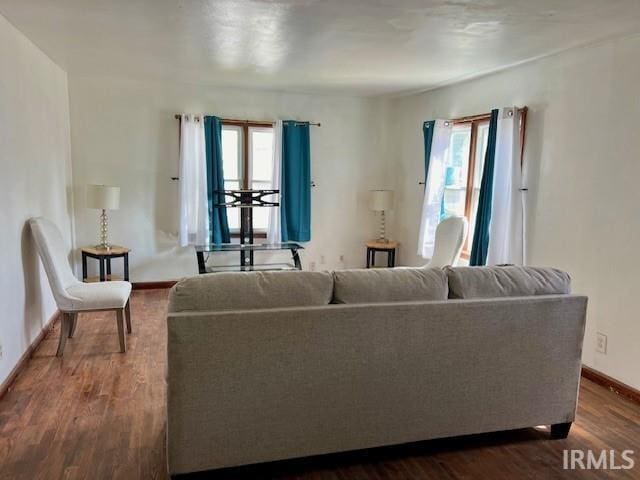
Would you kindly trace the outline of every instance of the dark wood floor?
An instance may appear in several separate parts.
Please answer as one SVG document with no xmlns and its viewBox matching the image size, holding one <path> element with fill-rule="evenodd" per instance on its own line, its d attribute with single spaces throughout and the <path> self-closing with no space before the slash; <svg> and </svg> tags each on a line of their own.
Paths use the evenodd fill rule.
<svg viewBox="0 0 640 480">
<path fill-rule="evenodd" d="M 68 342 L 62 360 L 55 357 L 59 327 L 55 328 L 43 342 L 30 363 L 18 378 L 13 388 L 0 402 L 0 479 L 166 479 L 164 446 L 165 426 L 165 330 L 166 290 L 135 291 L 132 300 L 135 332 L 129 338 L 129 352 L 119 355 L 115 318 L 112 312 L 88 314 L 80 317 L 76 337 Z M 583 379 L 577 420 L 567 440 L 550 441 L 547 432 L 533 429 L 427 442 L 418 444 L 280 463 L 258 467 L 220 472 L 210 478 L 348 479 L 467 479 L 640 478 L 640 406 Z M 635 449 L 636 466 L 633 470 L 601 471 L 562 471 L 563 449 Z"/>
</svg>

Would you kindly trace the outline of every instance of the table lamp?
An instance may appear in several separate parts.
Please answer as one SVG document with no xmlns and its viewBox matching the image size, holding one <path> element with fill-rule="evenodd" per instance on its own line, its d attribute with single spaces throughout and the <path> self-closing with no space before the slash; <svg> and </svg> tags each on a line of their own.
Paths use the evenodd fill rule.
<svg viewBox="0 0 640 480">
<path fill-rule="evenodd" d="M 86 204 L 87 208 L 96 209 L 101 210 L 100 221 L 100 244 L 97 245 L 97 248 L 109 249 L 108 236 L 108 222 L 106 210 L 116 210 L 119 208 L 120 192 L 120 188 L 115 186 L 101 185 L 87 185 L 86 192 Z"/>
<path fill-rule="evenodd" d="M 384 243 L 388 243 L 388 239 L 386 237 L 385 226 L 385 212 L 393 209 L 394 199 L 394 192 L 391 190 L 372 190 L 370 193 L 370 209 L 375 212 L 380 212 L 381 220 L 380 233 L 378 241 Z"/>
</svg>

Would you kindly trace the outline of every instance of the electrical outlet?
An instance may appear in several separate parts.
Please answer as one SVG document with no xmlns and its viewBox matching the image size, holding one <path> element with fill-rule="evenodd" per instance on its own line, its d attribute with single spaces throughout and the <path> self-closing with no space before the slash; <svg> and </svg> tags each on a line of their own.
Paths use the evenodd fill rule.
<svg viewBox="0 0 640 480">
<path fill-rule="evenodd" d="M 322 265 L 323 265 L 327 262 L 325 262 L 325 257 L 326 256 L 322 255 L 321 254 L 319 263 Z"/>
<path fill-rule="evenodd" d="M 596 335 L 596 350 L 598 353 L 605 354 L 607 353 L 607 335 L 603 334 L 604 333 L 597 332 Z"/>
<path fill-rule="evenodd" d="M 343 255 L 342 253 L 339 257 L 339 262 L 344 263 L 345 259 L 344 253 Z"/>
<path fill-rule="evenodd" d="M 313 261 L 309 263 L 309 270 L 312 271 L 316 271 L 316 262 L 313 262 Z"/>
</svg>

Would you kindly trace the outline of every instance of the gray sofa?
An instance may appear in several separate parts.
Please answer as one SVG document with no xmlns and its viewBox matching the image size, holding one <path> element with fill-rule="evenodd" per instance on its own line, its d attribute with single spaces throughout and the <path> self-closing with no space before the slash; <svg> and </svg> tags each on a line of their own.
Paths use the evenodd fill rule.
<svg viewBox="0 0 640 480">
<path fill-rule="evenodd" d="M 552 424 L 552 436 L 566 437 L 576 409 L 587 298 L 570 294 L 570 276 L 558 270 L 525 267 L 484 267 L 478 268 L 354 270 L 328 273 L 316 272 L 227 273 L 197 276 L 178 283 L 171 292 L 168 320 L 168 456 L 170 474 L 176 474 L 439 438 Z"/>
</svg>

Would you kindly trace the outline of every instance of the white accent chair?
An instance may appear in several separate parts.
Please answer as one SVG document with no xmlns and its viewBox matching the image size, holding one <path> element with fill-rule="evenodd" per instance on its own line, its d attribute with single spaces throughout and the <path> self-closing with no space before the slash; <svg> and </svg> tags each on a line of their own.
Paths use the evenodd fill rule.
<svg viewBox="0 0 640 480">
<path fill-rule="evenodd" d="M 127 334 L 132 332 L 130 307 L 129 298 L 131 290 L 131 283 L 123 281 L 114 281 L 95 283 L 84 283 L 77 280 L 73 273 L 68 260 L 68 247 L 65 243 L 60 230 L 50 221 L 41 217 L 29 219 L 29 222 L 36 246 L 43 263 L 57 306 L 62 314 L 60 339 L 56 355 L 62 356 L 67 338 L 72 338 L 76 329 L 78 314 L 82 312 L 115 310 L 117 314 L 117 325 L 119 336 L 120 350 L 123 354 L 126 350 L 126 339 L 124 331 L 124 321 L 126 317 Z"/>
<path fill-rule="evenodd" d="M 439 268 L 447 266 L 455 266 L 460 256 L 467 236 L 468 228 L 468 223 L 466 217 L 449 217 L 438 224 L 436 229 L 433 255 L 429 262 L 425 267 L 428 268 L 432 267 Z"/>
</svg>

